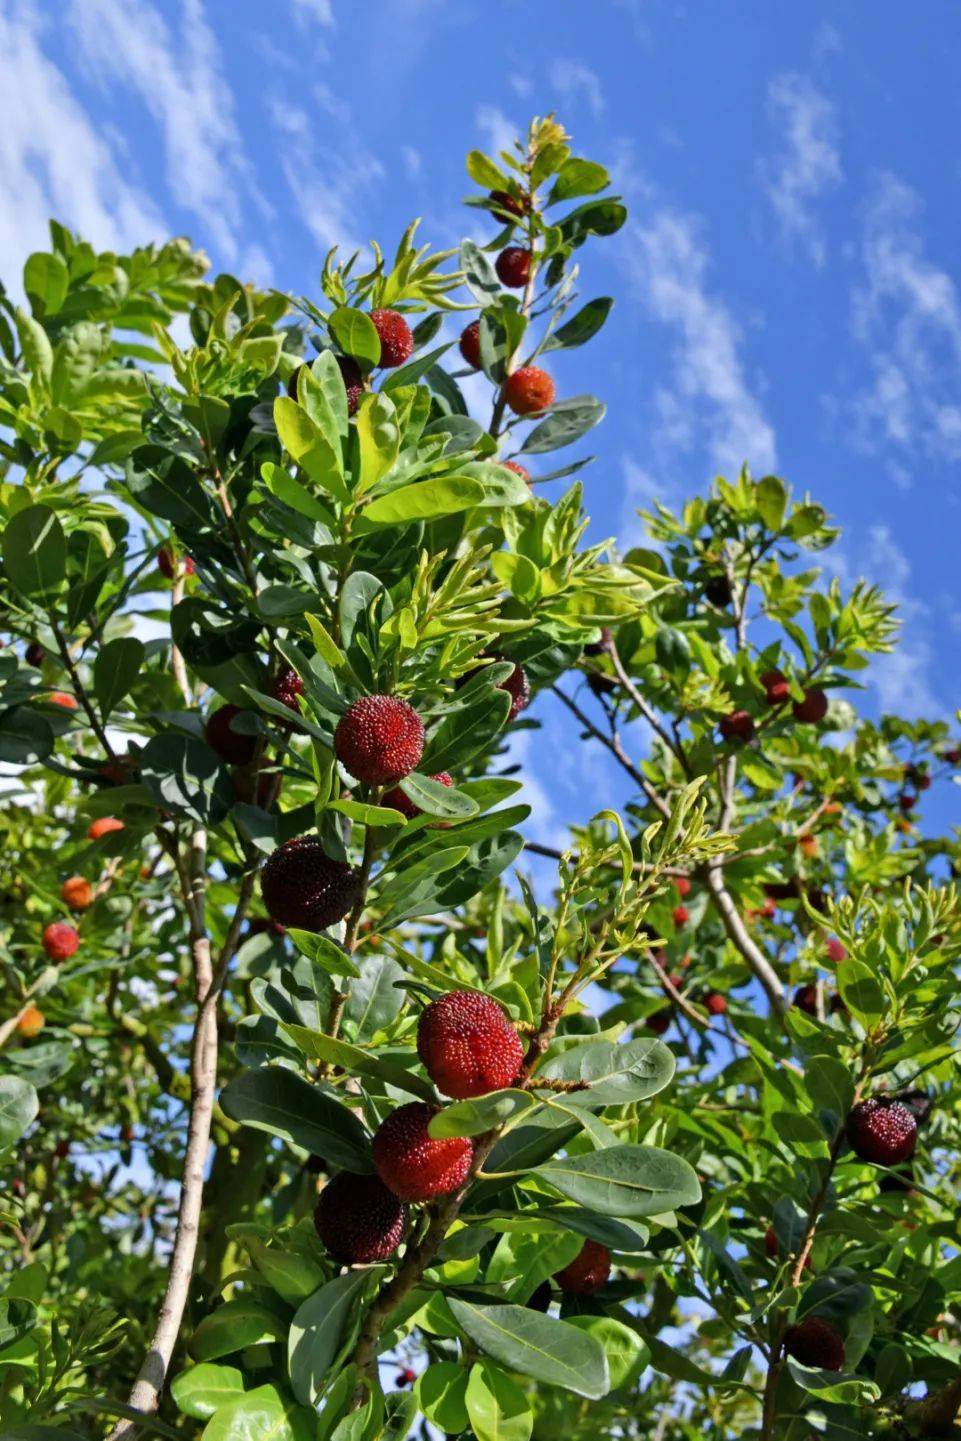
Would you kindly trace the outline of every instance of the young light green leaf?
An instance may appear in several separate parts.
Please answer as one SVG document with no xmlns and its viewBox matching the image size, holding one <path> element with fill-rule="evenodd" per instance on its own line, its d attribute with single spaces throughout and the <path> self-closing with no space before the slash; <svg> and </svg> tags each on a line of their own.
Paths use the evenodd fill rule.
<svg viewBox="0 0 961 1441">
<path fill-rule="evenodd" d="M 537 1104 L 536 1099 L 527 1092 L 513 1089 L 506 1089 L 447 1105 L 432 1118 L 428 1127 L 429 1135 L 438 1139 L 480 1135 L 499 1126 Z"/>
</svg>

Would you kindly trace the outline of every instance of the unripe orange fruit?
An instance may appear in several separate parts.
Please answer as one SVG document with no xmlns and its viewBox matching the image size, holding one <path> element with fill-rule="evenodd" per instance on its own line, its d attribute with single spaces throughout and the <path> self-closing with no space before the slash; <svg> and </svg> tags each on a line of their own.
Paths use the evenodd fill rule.
<svg viewBox="0 0 961 1441">
<path fill-rule="evenodd" d="M 17 1023 L 17 1032 L 26 1038 L 32 1038 L 39 1034 L 45 1024 L 45 1016 L 36 1006 L 30 1005 L 23 1010 Z"/>
<path fill-rule="evenodd" d="M 115 817 L 106 816 L 95 819 L 88 828 L 87 835 L 89 839 L 96 840 L 108 833 L 125 829 L 124 823 Z"/>
<path fill-rule="evenodd" d="M 61 898 L 70 909 L 76 911 L 85 911 L 92 903 L 94 898 L 91 885 L 83 876 L 75 875 L 65 880 L 61 888 Z"/>
</svg>

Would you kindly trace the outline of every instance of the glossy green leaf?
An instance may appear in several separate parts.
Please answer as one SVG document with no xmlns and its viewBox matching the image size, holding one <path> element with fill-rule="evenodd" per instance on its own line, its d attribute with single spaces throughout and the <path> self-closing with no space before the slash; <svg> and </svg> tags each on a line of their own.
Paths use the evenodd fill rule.
<svg viewBox="0 0 961 1441">
<path fill-rule="evenodd" d="M 381 342 L 376 328 L 367 313 L 348 306 L 342 306 L 334 311 L 328 321 L 330 330 L 342 352 L 366 364 L 370 367 L 379 365 L 381 353 Z"/>
<path fill-rule="evenodd" d="M 556 403 L 549 415 L 530 432 L 521 448 L 524 454 L 546 453 L 573 443 L 587 433 L 602 420 L 606 412 L 606 406 L 593 396 L 580 396 Z"/>
<path fill-rule="evenodd" d="M 600 1039 L 588 1041 L 565 1050 L 545 1064 L 536 1074 L 535 1087 L 537 1078 L 588 1083 L 588 1090 L 570 1093 L 565 1099 L 577 1105 L 594 1106 L 618 1105 L 645 1099 L 656 1094 L 669 1084 L 675 1072 L 675 1059 L 670 1049 L 657 1039 L 642 1038 L 626 1042 L 612 1042 Z"/>
<path fill-rule="evenodd" d="M 54 511 L 43 505 L 30 505 L 14 514 L 4 525 L 2 539 L 2 553 L 5 571 L 10 583 L 23 595 L 38 601 L 52 596 L 65 579 L 67 552 L 64 531 Z"/>
<path fill-rule="evenodd" d="M 290 1325 L 288 1340 L 288 1367 L 292 1387 L 297 1400 L 311 1405 L 330 1380 L 330 1371 L 348 1328 L 351 1313 L 373 1273 L 368 1269 L 351 1271 L 328 1282 L 300 1305 Z"/>
<path fill-rule="evenodd" d="M 97 656 L 94 667 L 94 690 L 103 717 L 106 718 L 134 686 L 142 669 L 145 655 L 145 648 L 143 642 L 132 636 L 116 638 L 102 646 Z"/>
<path fill-rule="evenodd" d="M 498 1367 L 484 1361 L 471 1367 L 465 1394 L 465 1403 L 471 1428 L 478 1441 L 528 1441 L 533 1427 L 533 1413 L 526 1394 L 515 1380 Z"/>
<path fill-rule="evenodd" d="M 660 1148 L 627 1144 L 562 1159 L 553 1159 L 539 1166 L 534 1173 L 577 1204 L 609 1215 L 627 1217 L 656 1215 L 698 1202 L 702 1193 L 696 1174 L 687 1161 Z"/>
<path fill-rule="evenodd" d="M 338 1101 L 285 1068 L 271 1065 L 261 1070 L 243 1072 L 232 1078 L 221 1095 L 221 1107 L 230 1118 L 240 1123 L 269 1133 L 328 1159 L 336 1166 L 362 1173 L 372 1170 L 368 1135 L 358 1117 Z"/>
<path fill-rule="evenodd" d="M 438 1112 L 430 1121 L 428 1129 L 430 1135 L 439 1138 L 480 1135 L 501 1125 L 535 1105 L 535 1099 L 527 1092 L 511 1089 L 506 1089 L 478 1097 L 451 1103 Z"/>
<path fill-rule="evenodd" d="M 243 1374 L 239 1369 L 231 1366 L 203 1362 L 178 1373 L 171 1384 L 171 1395 L 181 1413 L 196 1419 L 206 1420 L 222 1405 L 243 1393 L 245 1386 Z"/>
<path fill-rule="evenodd" d="M 586 1337 L 568 1324 L 524 1307 L 513 1305 L 478 1305 L 453 1296 L 448 1303 L 460 1327 L 481 1350 L 513 1371 L 518 1371 L 548 1385 L 558 1386 L 590 1399 L 599 1399 L 609 1390 L 609 1371 L 603 1348 L 593 1337 Z"/>
<path fill-rule="evenodd" d="M 283 1339 L 286 1333 L 283 1321 L 272 1311 L 249 1297 L 244 1297 L 225 1302 L 202 1318 L 195 1329 L 190 1344 L 191 1354 L 199 1361 L 207 1361 L 238 1352 L 249 1346 Z"/>
<path fill-rule="evenodd" d="M 34 1086 L 19 1076 L 0 1076 L 0 1151 L 5 1150 L 16 1143 L 36 1117 L 39 1110 L 39 1099 Z"/>
<path fill-rule="evenodd" d="M 247 1392 L 219 1407 L 202 1432 L 202 1441 L 313 1441 L 316 1427 L 316 1416 L 309 1408 L 297 1405 L 274 1384 L 265 1384 Z"/>
</svg>

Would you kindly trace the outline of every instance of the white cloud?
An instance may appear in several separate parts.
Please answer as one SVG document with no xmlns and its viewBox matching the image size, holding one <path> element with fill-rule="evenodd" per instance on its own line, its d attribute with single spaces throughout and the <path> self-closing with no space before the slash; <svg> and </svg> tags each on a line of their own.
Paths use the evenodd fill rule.
<svg viewBox="0 0 961 1441">
<path fill-rule="evenodd" d="M 501 151 L 513 152 L 513 143 L 518 134 L 518 127 L 497 107 L 490 104 L 483 104 L 477 107 L 475 114 L 475 124 L 484 136 L 487 147 L 491 150 L 496 158 Z"/>
<path fill-rule="evenodd" d="M 335 23 L 332 0 L 292 0 L 293 12 L 295 17 L 301 24 L 310 21 L 315 22 L 326 28 L 333 28 Z"/>
<path fill-rule="evenodd" d="M 180 32 L 174 33 L 150 0 L 70 0 L 68 17 L 79 48 L 78 59 L 105 90 L 115 93 L 119 84 L 136 93 L 162 132 L 168 185 L 177 202 L 201 218 L 207 231 L 228 262 L 237 260 L 242 219 L 240 194 L 253 188 L 235 120 L 234 98 L 224 78 L 215 39 L 203 15 L 202 0 L 182 0 Z"/>
<path fill-rule="evenodd" d="M 894 175 L 881 176 L 865 214 L 861 259 L 861 280 L 852 299 L 854 336 L 862 343 L 872 374 L 871 384 L 856 397 L 853 406 L 856 441 L 870 452 L 889 446 L 906 463 L 916 463 L 919 456 L 951 462 L 961 459 L 961 300 L 952 276 L 926 255 L 921 225 L 921 205 L 917 195 Z"/>
<path fill-rule="evenodd" d="M 773 207 L 784 238 L 804 248 L 815 265 L 823 266 L 826 256 L 826 246 L 816 212 L 816 202 L 825 191 L 840 184 L 842 178 L 835 107 L 805 76 L 797 73 L 785 73 L 775 78 L 768 87 L 768 110 L 781 138 L 778 153 L 760 166 L 766 193 Z"/>
<path fill-rule="evenodd" d="M 605 101 L 600 80 L 596 74 L 581 61 L 562 58 L 553 60 L 550 69 L 550 83 L 567 101 L 572 103 L 580 97 L 584 99 L 594 119 L 600 118 L 605 109 Z"/>
<path fill-rule="evenodd" d="M 731 474 L 746 460 L 757 474 L 774 468 L 777 459 L 774 431 L 748 381 L 740 355 L 741 332 L 728 308 L 708 287 L 709 256 L 692 219 L 668 209 L 656 210 L 648 221 L 632 225 L 623 254 L 634 284 L 635 297 L 650 315 L 675 333 L 671 379 L 654 393 L 658 425 L 652 440 L 655 457 L 662 461 L 683 454 L 704 452 L 705 462 Z"/>
<path fill-rule="evenodd" d="M 125 177 L 102 126 L 95 126 L 59 70 L 43 52 L 40 22 L 31 5 L 24 3 L 0 3 L 0 273 L 11 288 L 19 289 L 19 269 L 30 250 L 49 247 L 47 220 L 53 215 L 100 247 L 125 249 L 165 236 L 168 228 L 151 199 Z"/>
<path fill-rule="evenodd" d="M 268 105 L 274 124 L 285 142 L 280 148 L 282 171 L 301 218 L 323 252 L 337 245 L 350 251 L 359 248 L 366 238 L 356 230 L 363 193 L 383 176 L 383 168 L 377 159 L 356 145 L 345 152 L 323 144 L 315 122 L 305 111 L 289 105 L 281 98 L 274 98 Z"/>
<path fill-rule="evenodd" d="M 403 145 L 400 152 L 403 165 L 409 178 L 414 179 L 421 177 L 423 169 L 423 162 L 421 154 L 415 147 L 408 145 Z"/>
</svg>

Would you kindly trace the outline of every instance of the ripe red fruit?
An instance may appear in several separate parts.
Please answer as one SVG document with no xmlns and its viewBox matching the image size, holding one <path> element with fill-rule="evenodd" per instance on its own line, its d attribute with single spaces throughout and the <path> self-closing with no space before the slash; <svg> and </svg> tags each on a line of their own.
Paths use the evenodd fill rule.
<svg viewBox="0 0 961 1441">
<path fill-rule="evenodd" d="M 745 742 L 750 741 L 754 734 L 754 720 L 746 710 L 736 710 L 721 718 L 719 725 L 719 729 L 722 739 L 727 742 Z"/>
<path fill-rule="evenodd" d="M 393 1254 L 403 1238 L 409 1215 L 408 1206 L 390 1191 L 377 1176 L 340 1172 L 324 1187 L 314 1212 L 315 1229 L 332 1258 L 346 1264 L 368 1264 L 385 1260 Z"/>
<path fill-rule="evenodd" d="M 591 642 L 584 645 L 583 650 L 583 655 L 596 656 L 610 652 L 613 640 L 613 633 L 610 627 L 601 627 L 600 638 L 597 642 Z"/>
<path fill-rule="evenodd" d="M 42 945 L 49 959 L 61 963 L 75 954 L 80 944 L 79 934 L 73 926 L 63 922 L 55 922 L 48 925 L 42 933 Z"/>
<path fill-rule="evenodd" d="M 503 466 L 512 471 L 525 481 L 526 484 L 531 485 L 531 481 L 530 472 L 521 464 L 512 460 L 502 462 Z"/>
<path fill-rule="evenodd" d="M 716 991 L 707 993 L 704 999 L 704 1004 L 710 1015 L 722 1015 L 726 1013 L 727 1009 L 727 998 L 721 993 Z"/>
<path fill-rule="evenodd" d="M 531 250 L 522 247 L 512 246 L 506 248 L 499 254 L 495 263 L 495 269 L 498 277 L 505 286 L 518 289 L 523 288 L 530 278 L 532 257 Z"/>
<path fill-rule="evenodd" d="M 516 415 L 525 416 L 538 413 L 547 409 L 553 404 L 556 392 L 553 379 L 541 368 L 534 366 L 524 366 L 512 372 L 505 382 L 505 397 L 507 405 Z"/>
<path fill-rule="evenodd" d="M 399 811 L 410 820 L 423 813 L 420 808 L 398 787 L 385 792 L 380 804 Z M 447 787 L 453 787 L 453 780 L 448 772 L 438 772 L 429 778 Z"/>
<path fill-rule="evenodd" d="M 76 911 L 83 911 L 91 905 L 93 900 L 93 891 L 89 882 L 84 877 L 76 875 L 66 879 L 61 888 L 61 898 L 70 909 Z"/>
<path fill-rule="evenodd" d="M 685 876 L 679 876 L 674 879 L 674 886 L 679 897 L 686 898 L 689 894 L 691 890 L 691 882 L 689 878 Z"/>
<path fill-rule="evenodd" d="M 679 905 L 673 909 L 673 922 L 676 927 L 682 927 L 686 925 L 689 919 L 689 913 L 686 907 Z"/>
<path fill-rule="evenodd" d="M 948 764 L 957 765 L 961 762 L 961 750 L 957 749 L 951 749 L 944 752 L 943 758 Z"/>
<path fill-rule="evenodd" d="M 719 573 L 709 578 L 704 586 L 704 595 L 710 603 L 720 608 L 729 606 L 732 599 L 732 592 L 730 582 L 725 574 Z"/>
<path fill-rule="evenodd" d="M 817 1016 L 817 989 L 815 985 L 809 983 L 798 988 L 795 992 L 792 1002 L 809 1016 Z"/>
<path fill-rule="evenodd" d="M 773 707 L 783 705 L 789 698 L 789 685 L 783 673 L 777 669 L 772 669 L 762 674 L 759 678 L 761 684 L 765 691 L 765 699 L 767 704 Z"/>
<path fill-rule="evenodd" d="M 784 1339 L 784 1348 L 787 1354 L 801 1364 L 811 1368 L 839 1372 L 843 1370 L 845 1357 L 844 1341 L 839 1333 L 821 1317 L 808 1315 L 797 1325 L 787 1328 Z"/>
<path fill-rule="evenodd" d="M 407 1367 L 398 1372 L 395 1378 L 395 1385 L 399 1387 L 413 1384 L 417 1378 L 417 1374 L 411 1367 Z"/>
<path fill-rule="evenodd" d="M 512 720 L 530 704 L 531 692 L 528 678 L 522 666 L 516 665 L 513 672 L 496 688 L 507 691 L 511 698 L 511 704 L 508 716 L 508 722 Z"/>
<path fill-rule="evenodd" d="M 826 959 L 832 964 L 837 965 L 841 963 L 847 956 L 846 948 L 837 938 L 831 937 L 826 941 L 825 950 Z"/>
<path fill-rule="evenodd" d="M 352 357 L 344 356 L 335 356 L 344 383 L 347 399 L 348 417 L 355 414 L 365 390 L 363 375 L 357 363 Z"/>
<path fill-rule="evenodd" d="M 405 363 L 412 353 L 414 345 L 413 335 L 405 319 L 398 312 L 388 309 L 375 309 L 370 312 L 370 319 L 378 333 L 381 343 L 380 366 L 384 368 L 395 368 Z"/>
<path fill-rule="evenodd" d="M 297 697 L 303 693 L 303 682 L 300 676 L 290 666 L 285 666 L 275 675 L 270 684 L 268 693 L 274 699 L 282 703 L 297 714 L 299 714 L 299 707 L 297 703 Z"/>
<path fill-rule="evenodd" d="M 847 1137 L 852 1148 L 858 1157 L 864 1161 L 891 1167 L 910 1159 L 914 1154 L 917 1138 L 917 1122 L 910 1109 L 901 1102 L 885 1096 L 876 1096 L 860 1102 L 852 1108 L 847 1119 Z"/>
<path fill-rule="evenodd" d="M 62 1138 L 56 1142 L 55 1153 L 56 1158 L 61 1160 L 65 1159 L 69 1156 L 70 1148 L 70 1144 L 68 1140 Z"/>
<path fill-rule="evenodd" d="M 49 695 L 48 699 L 50 703 L 66 710 L 72 711 L 77 709 L 78 704 L 75 698 L 68 693 L 60 691 L 54 691 Z"/>
<path fill-rule="evenodd" d="M 362 697 L 351 704 L 338 723 L 334 736 L 335 755 L 355 779 L 373 785 L 394 784 L 415 769 L 421 758 L 424 746 L 424 726 L 418 714 L 408 702 L 398 697 L 376 694 Z"/>
<path fill-rule="evenodd" d="M 529 211 L 530 205 L 529 199 L 525 196 L 516 195 L 506 191 L 494 190 L 489 193 L 489 198 L 496 214 L 517 218 L 521 217 Z"/>
<path fill-rule="evenodd" d="M 283 925 L 316 932 L 323 930 L 345 917 L 358 901 L 361 892 L 359 871 L 348 864 L 330 859 L 317 836 L 299 836 L 288 841 L 269 855 L 261 873 L 261 891 L 266 908 L 273 919 Z"/>
<path fill-rule="evenodd" d="M 26 663 L 34 667 L 40 667 L 45 657 L 45 651 L 43 646 L 38 642 L 34 641 L 27 646 L 24 656 Z"/>
<path fill-rule="evenodd" d="M 646 1028 L 656 1035 L 663 1035 L 670 1027 L 673 1017 L 673 1008 L 665 1008 L 646 1017 L 644 1024 Z"/>
<path fill-rule="evenodd" d="M 464 329 L 459 339 L 459 350 L 464 360 L 474 369 L 480 368 L 479 336 L 480 320 L 475 320 Z"/>
<path fill-rule="evenodd" d="M 902 812 L 909 813 L 914 807 L 917 801 L 917 797 L 911 793 L 902 792 L 898 797 L 898 804 Z"/>
<path fill-rule="evenodd" d="M 157 557 L 158 567 L 164 577 L 169 580 L 173 579 L 177 568 L 178 558 L 176 554 L 170 546 L 163 546 L 158 552 Z M 185 554 L 181 557 L 184 574 L 190 575 L 195 573 L 195 564 L 193 559 L 189 554 Z"/>
<path fill-rule="evenodd" d="M 417 1048 L 419 1057 L 431 1079 L 442 1093 L 457 1100 L 477 1096 L 509 1086 L 515 1081 L 523 1061 L 524 1049 L 520 1038 L 498 1003 L 489 996 L 467 991 L 454 991 L 441 997 L 430 1004 L 422 1014 L 418 1025 Z"/>
<path fill-rule="evenodd" d="M 117 818 L 108 816 L 95 819 L 88 828 L 87 835 L 90 840 L 96 840 L 108 833 L 125 829 L 124 823 Z"/>
<path fill-rule="evenodd" d="M 905 781 L 913 785 L 917 791 L 923 791 L 929 789 L 931 785 L 931 778 L 927 771 L 918 765 L 909 764 L 904 767 L 904 775 Z"/>
<path fill-rule="evenodd" d="M 216 710 L 209 716 L 204 729 L 204 736 L 207 743 L 226 763 L 233 765 L 245 765 L 250 763 L 256 751 L 257 739 L 254 735 L 242 734 L 232 729 L 232 720 L 241 713 L 241 707 L 231 704 L 225 704 Z"/>
<path fill-rule="evenodd" d="M 27 1039 L 32 1039 L 42 1030 L 46 1022 L 45 1016 L 36 1006 L 30 1005 L 21 1012 L 16 1028 L 18 1033 Z"/>
<path fill-rule="evenodd" d="M 577 1256 L 558 1272 L 554 1274 L 554 1279 L 565 1293 L 577 1295 L 593 1295 L 605 1285 L 609 1278 L 611 1270 L 611 1256 L 608 1248 L 588 1238 Z"/>
<path fill-rule="evenodd" d="M 826 694 L 818 688 L 804 690 L 804 696 L 802 701 L 793 703 L 793 714 L 798 721 L 805 723 L 817 724 L 823 720 L 828 710 L 828 700 Z"/>
<path fill-rule="evenodd" d="M 428 1135 L 428 1124 L 438 1108 L 419 1102 L 412 1102 L 398 1108 L 384 1119 L 373 1138 L 372 1155 L 379 1177 L 394 1194 L 410 1201 L 427 1201 L 457 1190 L 467 1178 L 473 1157 L 473 1143 L 466 1137 L 435 1139 Z"/>
</svg>

